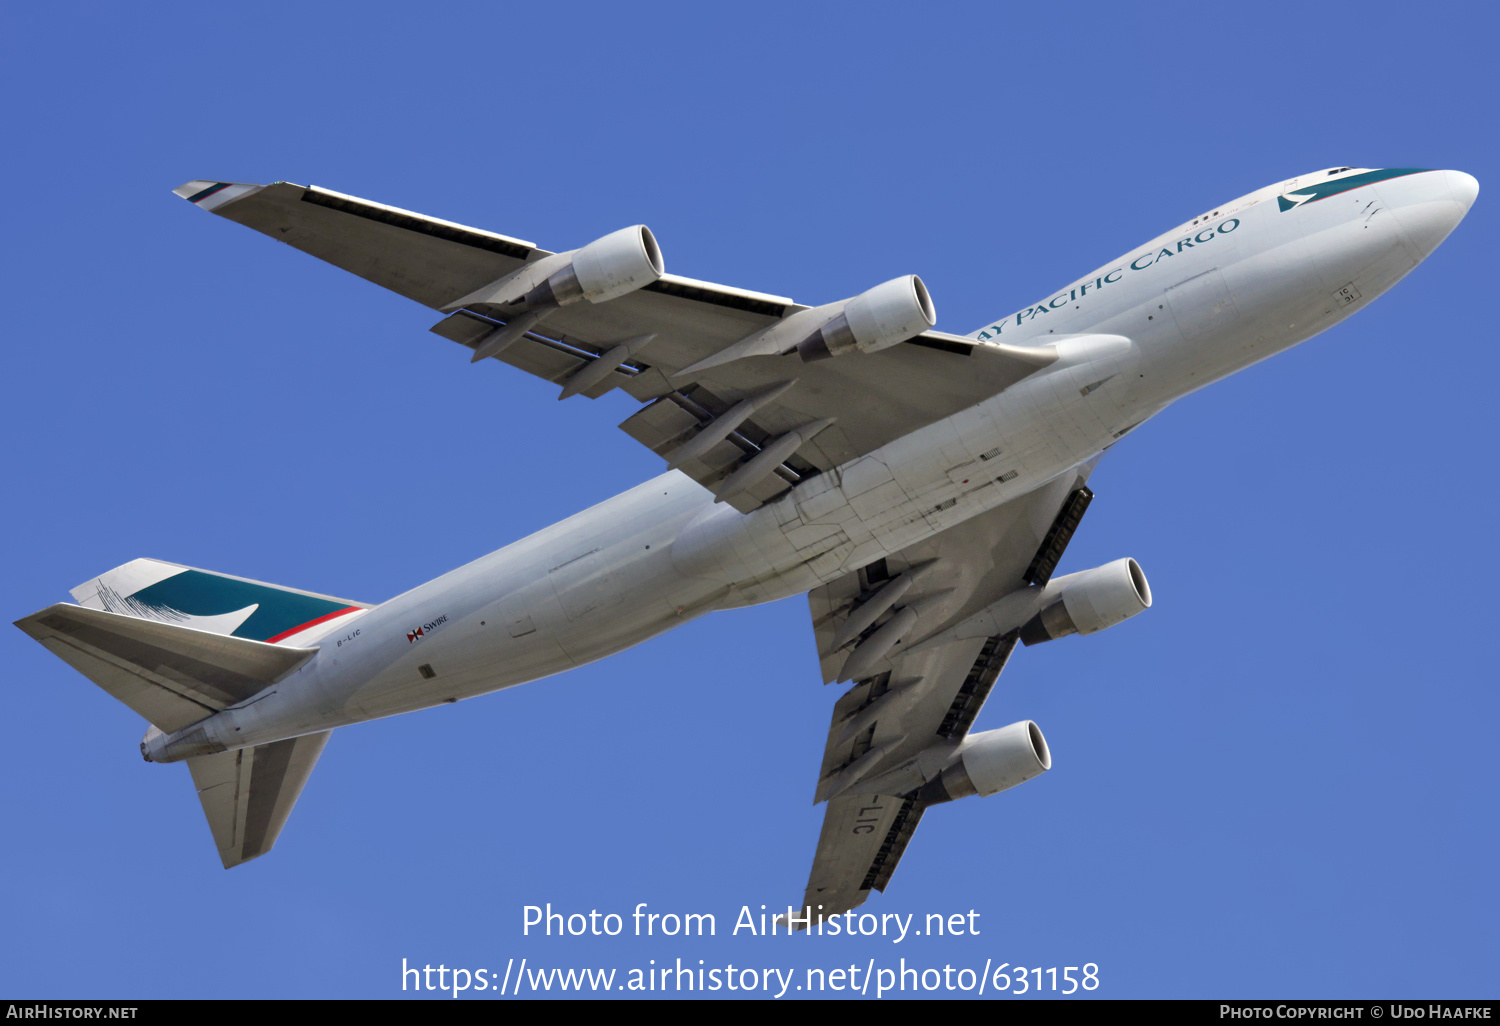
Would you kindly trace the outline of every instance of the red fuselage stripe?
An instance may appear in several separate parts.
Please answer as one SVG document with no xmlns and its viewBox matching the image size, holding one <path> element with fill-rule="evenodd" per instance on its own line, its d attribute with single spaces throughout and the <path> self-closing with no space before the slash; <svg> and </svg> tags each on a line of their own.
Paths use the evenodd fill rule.
<svg viewBox="0 0 1500 1026">
<path fill-rule="evenodd" d="M 352 612 L 361 611 L 364 607 L 352 606 L 323 615 L 265 640 L 269 643 L 274 643 L 319 624 Z"/>
</svg>

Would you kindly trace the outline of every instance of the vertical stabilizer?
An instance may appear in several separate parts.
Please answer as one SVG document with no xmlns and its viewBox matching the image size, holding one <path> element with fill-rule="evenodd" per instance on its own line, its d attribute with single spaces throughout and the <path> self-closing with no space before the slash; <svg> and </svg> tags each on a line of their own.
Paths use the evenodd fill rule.
<svg viewBox="0 0 1500 1026">
<path fill-rule="evenodd" d="M 341 621 L 371 607 L 367 604 L 142 557 L 119 566 L 70 590 L 73 597 L 81 606 L 257 641 L 303 645 L 330 629 L 333 621 Z"/>
</svg>

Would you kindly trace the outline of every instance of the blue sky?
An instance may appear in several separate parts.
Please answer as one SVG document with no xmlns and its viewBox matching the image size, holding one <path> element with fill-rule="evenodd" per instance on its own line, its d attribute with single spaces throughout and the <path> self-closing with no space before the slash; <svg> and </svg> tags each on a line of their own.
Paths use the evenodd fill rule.
<svg viewBox="0 0 1500 1026">
<path fill-rule="evenodd" d="M 400 997 L 400 961 L 500 972 L 524 956 L 533 967 L 762 966 L 1099 966 L 1102 997 L 1494 997 L 1497 924 L 1493 514 L 1493 198 L 1485 194 L 1450 240 L 1378 304 L 1315 340 L 1182 401 L 1109 452 L 1092 481 L 1097 497 L 1060 570 L 1134 556 L 1151 576 L 1155 607 L 1114 631 L 1019 652 L 980 717 L 981 729 L 1031 717 L 1046 729 L 1056 768 L 1016 791 L 933 810 L 873 913 L 979 913 L 980 936 L 853 940 L 728 936 L 738 911 L 799 901 L 822 815 L 810 800 L 834 690 L 820 686 L 803 600 L 713 615 L 602 663 L 503 693 L 336 732 L 273 854 L 228 873 L 220 868 L 185 769 L 139 761 L 142 721 L 15 629 L 0 634 L 6 748 L 0 759 L 0 993 L 41 997 Z M 658 474 L 660 461 L 616 430 L 630 400 L 555 403 L 553 390 L 428 335 L 432 312 L 181 202 L 169 190 L 193 178 L 310 183 L 565 249 L 640 221 L 653 227 L 673 272 L 823 303 L 914 271 L 933 289 L 943 330 L 969 332 L 1215 204 L 1300 172 L 1334 165 L 1457 168 L 1496 183 L 1494 13 L 1487 5 L 777 5 L 260 4 L 196 9 L 60 3 L 0 11 L 0 76 L 7 93 L 4 428 L 9 443 L 7 619 L 24 617 L 96 573 L 142 555 L 377 602 Z M 714 913 L 715 938 L 523 938 L 523 905 L 571 911 Z"/>
</svg>

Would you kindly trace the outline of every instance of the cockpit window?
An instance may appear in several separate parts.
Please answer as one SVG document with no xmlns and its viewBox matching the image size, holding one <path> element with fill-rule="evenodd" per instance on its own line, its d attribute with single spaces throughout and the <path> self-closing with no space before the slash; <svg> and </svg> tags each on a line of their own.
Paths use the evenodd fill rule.
<svg viewBox="0 0 1500 1026">
<path fill-rule="evenodd" d="M 1330 176 L 1353 170 L 1351 167 L 1342 167 L 1329 170 L 1326 174 Z"/>
</svg>

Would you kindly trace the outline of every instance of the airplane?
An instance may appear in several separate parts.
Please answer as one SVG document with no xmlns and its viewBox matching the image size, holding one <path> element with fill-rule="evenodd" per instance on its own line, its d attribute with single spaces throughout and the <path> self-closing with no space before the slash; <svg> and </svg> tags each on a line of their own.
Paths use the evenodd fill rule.
<svg viewBox="0 0 1500 1026">
<path fill-rule="evenodd" d="M 471 362 L 499 361 L 553 384 L 561 400 L 622 390 L 642 405 L 619 426 L 666 461 L 663 475 L 381 604 L 350 600 L 142 557 L 100 575 L 16 625 L 147 720 L 140 753 L 151 763 L 186 762 L 226 870 L 271 850 L 333 729 L 516 686 L 609 656 L 706 613 L 806 594 L 824 682 L 848 685 L 834 704 L 814 796 L 827 805 L 802 908 L 826 917 L 857 907 L 887 886 L 927 807 L 1013 788 L 1051 768 L 1046 737 L 1030 719 L 981 733 L 970 730 L 1014 649 L 1114 627 L 1152 606 L 1151 586 L 1131 557 L 1061 576 L 1054 573 L 1093 496 L 1087 481 L 1104 451 L 1180 397 L 1310 338 L 1367 306 L 1434 251 L 1472 207 L 1479 184 L 1457 170 L 1332 168 L 1282 181 L 1208 210 L 1038 301 L 962 337 L 935 330 L 935 303 L 919 276 L 906 274 L 845 300 L 817 305 L 668 274 L 654 234 L 637 224 L 565 252 L 315 187 L 192 181 L 174 191 L 197 207 L 252 228 L 441 313 L 432 333 L 466 348 Z"/>
</svg>

